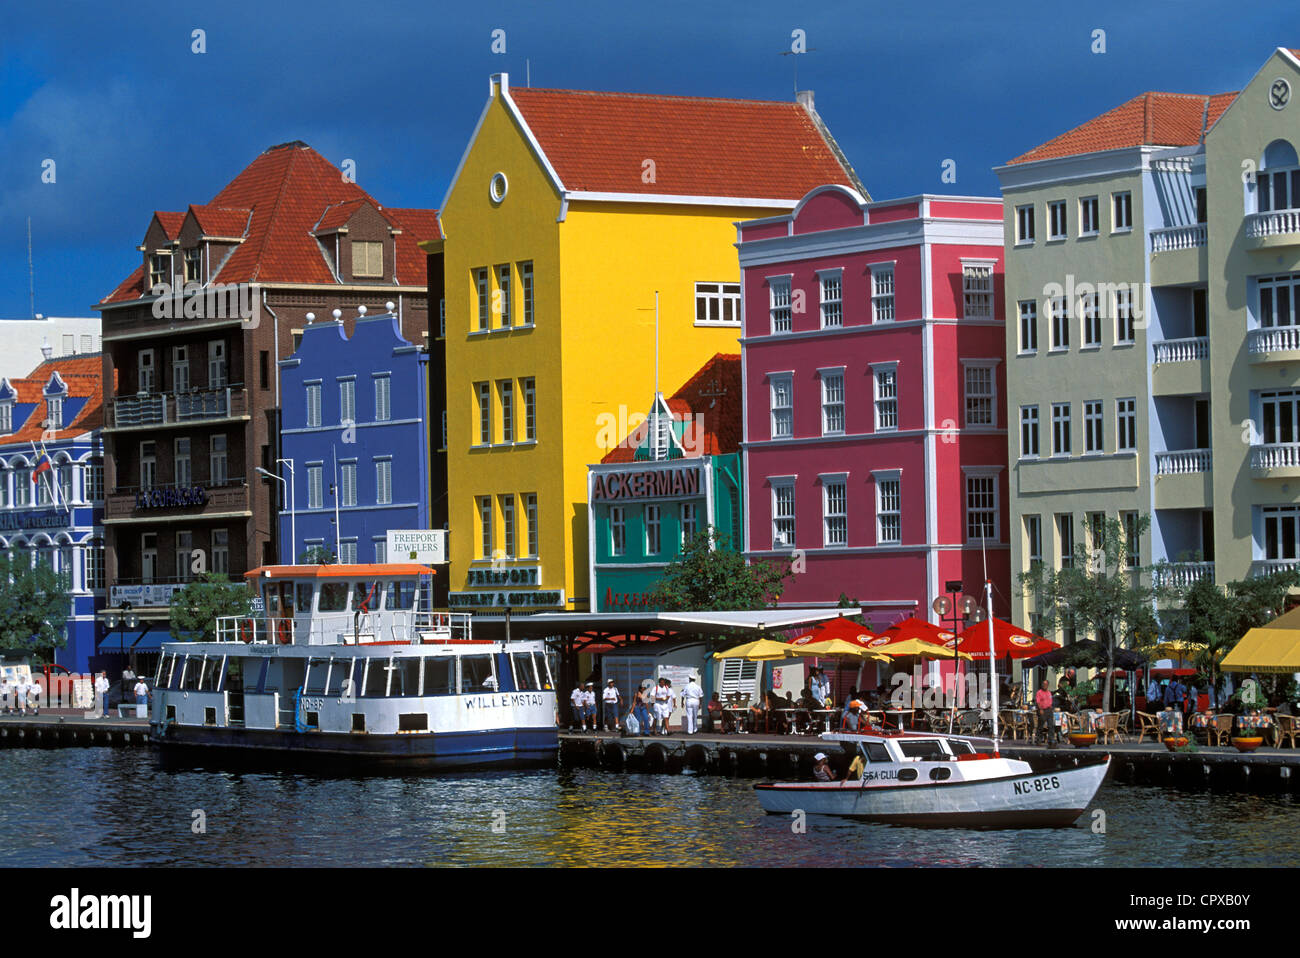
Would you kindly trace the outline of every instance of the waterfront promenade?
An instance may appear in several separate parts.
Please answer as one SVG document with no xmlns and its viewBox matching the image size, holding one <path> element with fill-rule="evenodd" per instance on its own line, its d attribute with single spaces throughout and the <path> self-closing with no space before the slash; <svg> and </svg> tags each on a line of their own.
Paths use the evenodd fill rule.
<svg viewBox="0 0 1300 958">
<path fill-rule="evenodd" d="M 84 710 L 42 709 L 39 714 L 21 714 L 0 715 L 0 748 L 30 747 L 41 748 L 106 746 L 119 747 L 139 747 L 147 744 L 149 724 L 147 719 L 118 717 L 116 710 L 111 718 L 86 718 Z"/>
</svg>

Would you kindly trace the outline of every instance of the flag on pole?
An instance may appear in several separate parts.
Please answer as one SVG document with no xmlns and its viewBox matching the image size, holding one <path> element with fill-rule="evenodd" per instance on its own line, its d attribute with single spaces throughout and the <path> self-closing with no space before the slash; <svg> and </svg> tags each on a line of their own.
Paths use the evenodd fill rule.
<svg viewBox="0 0 1300 958">
<path fill-rule="evenodd" d="M 42 474 L 52 470 L 52 464 L 48 452 L 42 451 L 35 467 L 32 471 L 31 477 L 33 482 L 39 482 Z"/>
</svg>

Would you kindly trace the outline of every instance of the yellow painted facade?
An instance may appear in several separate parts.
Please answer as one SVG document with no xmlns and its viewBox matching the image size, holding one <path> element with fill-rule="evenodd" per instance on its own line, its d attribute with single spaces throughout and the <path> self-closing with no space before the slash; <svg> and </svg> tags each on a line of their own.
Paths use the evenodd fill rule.
<svg viewBox="0 0 1300 958">
<path fill-rule="evenodd" d="M 740 281 L 734 222 L 788 210 L 790 205 L 727 207 L 651 202 L 563 201 L 543 163 L 501 97 L 494 94 L 441 212 L 445 241 L 447 350 L 450 586 L 453 593 L 483 585 L 469 581 L 471 571 L 495 567 L 485 548 L 480 510 L 484 497 L 491 497 L 492 552 L 506 553 L 504 501 L 514 502 L 514 556 L 497 555 L 495 569 L 540 565 L 540 590 L 563 590 L 566 609 L 588 610 L 587 465 L 600 460 L 650 404 L 655 388 L 655 291 L 659 291 L 660 384 L 676 388 L 717 352 L 739 353 L 740 326 L 696 326 L 695 283 Z M 522 263 L 532 263 L 535 319 L 532 328 L 523 328 Z M 532 378 L 536 391 L 536 441 L 526 439 L 523 381 Z M 538 545 L 536 558 L 529 556 L 525 494 L 538 496 Z M 480 444 L 480 383 L 491 384 L 491 444 Z M 503 441 L 501 383 L 509 381 L 514 410 L 514 441 Z M 498 268 L 510 264 L 510 328 L 491 307 L 501 305 Z M 480 296 L 476 270 L 488 269 L 490 331 L 480 333 Z M 506 193 L 498 203 L 489 187 L 497 173 L 505 174 Z"/>
</svg>

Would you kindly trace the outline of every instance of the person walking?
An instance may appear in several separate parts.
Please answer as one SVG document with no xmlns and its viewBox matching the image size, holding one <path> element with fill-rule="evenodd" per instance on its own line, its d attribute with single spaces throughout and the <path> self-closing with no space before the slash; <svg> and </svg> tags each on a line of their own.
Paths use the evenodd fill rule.
<svg viewBox="0 0 1300 958">
<path fill-rule="evenodd" d="M 661 678 L 654 691 L 654 701 L 655 717 L 659 735 L 669 735 L 669 719 L 675 705 L 675 701 L 669 680 Z"/>
<path fill-rule="evenodd" d="M 592 731 L 596 731 L 598 727 L 595 690 L 593 681 L 588 681 L 583 692 L 584 720 L 584 727 L 589 723 Z"/>
<path fill-rule="evenodd" d="M 1045 747 L 1052 745 L 1060 745 L 1059 731 L 1055 723 L 1054 699 L 1047 680 L 1043 680 L 1034 698 L 1037 709 L 1038 727 L 1043 733 Z"/>
<path fill-rule="evenodd" d="M 29 682 L 25 690 L 26 695 L 25 700 L 28 705 L 32 708 L 34 715 L 39 715 L 41 688 L 33 676 Z"/>
<path fill-rule="evenodd" d="M 1161 702 L 1161 689 L 1158 681 L 1153 676 L 1148 683 L 1146 699 L 1146 706 L 1145 710 L 1154 714 L 1154 710 Z"/>
<path fill-rule="evenodd" d="M 582 684 L 580 682 L 575 685 L 570 697 L 572 711 L 570 729 L 575 730 L 575 724 L 585 731 L 586 727 L 585 720 L 585 697 Z"/>
<path fill-rule="evenodd" d="M 98 676 L 95 682 L 95 691 L 100 700 L 103 718 L 109 718 L 109 696 L 110 684 L 106 676 L 106 672 L 101 671 Z"/>
<path fill-rule="evenodd" d="M 704 694 L 703 690 L 696 681 L 696 676 L 692 672 L 686 685 L 682 691 L 682 698 L 685 715 L 685 730 L 687 734 L 695 734 L 699 729 L 700 709 Z"/>
<path fill-rule="evenodd" d="M 133 688 L 135 699 L 137 706 L 147 706 L 148 702 L 149 692 L 148 686 L 142 677 L 137 680 Z"/>
<path fill-rule="evenodd" d="M 606 686 L 602 692 L 603 713 L 603 725 L 606 731 L 618 731 L 620 727 L 619 721 L 620 707 L 623 700 L 620 692 L 613 678 L 607 680 Z"/>
</svg>

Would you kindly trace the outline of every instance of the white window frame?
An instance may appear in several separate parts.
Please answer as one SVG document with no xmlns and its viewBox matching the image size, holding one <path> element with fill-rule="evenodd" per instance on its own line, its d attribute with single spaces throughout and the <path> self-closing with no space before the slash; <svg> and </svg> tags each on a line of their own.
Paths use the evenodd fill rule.
<svg viewBox="0 0 1300 958">
<path fill-rule="evenodd" d="M 1035 241 L 1035 208 L 1034 204 L 1015 206 L 1015 246 L 1032 246 Z"/>
<path fill-rule="evenodd" d="M 226 343 L 224 339 L 208 340 L 208 388 L 213 389 L 226 387 L 229 383 L 229 371 L 227 358 Z"/>
<path fill-rule="evenodd" d="M 1078 204 L 1079 226 L 1079 237 L 1091 237 L 1099 235 L 1099 195 L 1079 197 Z"/>
<path fill-rule="evenodd" d="M 534 377 L 520 378 L 520 391 L 522 395 L 524 410 L 524 442 L 534 442 L 537 438 L 536 399 L 536 386 Z"/>
<path fill-rule="evenodd" d="M 178 486 L 188 486 L 193 484 L 194 476 L 192 451 L 193 445 L 191 437 L 177 437 L 174 441 L 173 470 L 174 484 Z M 184 467 L 182 476 L 182 463 Z"/>
<path fill-rule="evenodd" d="M 1133 287 L 1126 284 L 1122 284 L 1114 291 L 1113 308 L 1115 319 L 1115 345 L 1130 345 L 1135 343 L 1135 318 L 1133 308 Z"/>
<path fill-rule="evenodd" d="M 1038 459 L 1040 455 L 1040 413 L 1038 404 L 1020 406 L 1020 459 Z"/>
<path fill-rule="evenodd" d="M 493 496 L 476 496 L 476 510 L 480 526 L 479 531 L 479 543 L 480 554 L 478 558 L 488 560 L 493 559 Z"/>
<path fill-rule="evenodd" d="M 962 375 L 964 427 L 968 429 L 985 430 L 993 430 L 998 428 L 998 404 L 997 369 L 1000 361 L 989 359 L 961 360 Z M 988 383 L 988 391 L 986 395 L 972 394 L 970 390 L 970 378 L 972 371 L 987 371 Z M 971 400 L 987 400 L 989 422 L 971 421 Z"/>
<path fill-rule="evenodd" d="M 869 264 L 868 268 L 870 272 L 872 323 L 894 322 L 897 316 L 895 296 L 896 292 L 895 261 Z"/>
<path fill-rule="evenodd" d="M 498 495 L 499 505 L 503 521 L 503 545 L 505 558 L 516 558 L 517 539 L 515 497 L 512 493 Z"/>
<path fill-rule="evenodd" d="M 1104 402 L 1100 400 L 1089 400 L 1083 402 L 1084 455 L 1099 455 L 1104 454 Z"/>
<path fill-rule="evenodd" d="M 767 277 L 769 292 L 769 306 L 770 332 L 775 335 L 793 332 L 793 274 Z"/>
<path fill-rule="evenodd" d="M 1132 231 L 1132 191 L 1113 191 L 1111 195 L 1112 200 L 1111 209 L 1112 226 L 1111 230 L 1112 234 L 1119 233 L 1127 233 Z"/>
<path fill-rule="evenodd" d="M 741 322 L 741 295 L 739 282 L 698 282 L 694 283 L 695 301 L 695 327 L 738 327 Z"/>
<path fill-rule="evenodd" d="M 873 394 L 873 427 L 875 432 L 893 432 L 899 429 L 898 382 L 898 361 L 870 364 Z M 881 391 L 884 385 L 889 385 L 889 392 Z"/>
<path fill-rule="evenodd" d="M 355 376 L 337 377 L 339 393 L 339 421 L 341 425 L 355 424 L 357 420 L 356 411 L 356 401 Z"/>
<path fill-rule="evenodd" d="M 1080 294 L 1078 301 L 1078 308 L 1081 324 L 1081 341 L 1080 350 L 1093 350 L 1100 349 L 1102 345 L 1102 321 L 1098 304 L 1098 296 L 1095 291 L 1090 293 Z"/>
<path fill-rule="evenodd" d="M 514 443 L 514 383 L 512 379 L 498 380 L 497 386 L 499 403 L 501 408 L 502 443 Z"/>
<path fill-rule="evenodd" d="M 680 525 L 681 539 L 683 546 L 695 535 L 699 532 L 698 517 L 698 508 L 695 502 L 683 502 L 680 507 Z"/>
<path fill-rule="evenodd" d="M 1038 347 L 1038 323 L 1037 300 L 1032 299 L 1018 301 L 1019 338 L 1019 355 L 1032 355 L 1037 353 Z"/>
<path fill-rule="evenodd" d="M 358 501 L 357 474 L 357 460 L 339 460 L 339 485 L 338 494 L 340 507 L 355 507 Z"/>
<path fill-rule="evenodd" d="M 847 547 L 848 543 L 848 512 L 847 503 L 848 473 L 836 473 L 819 475 L 822 492 L 823 548 Z"/>
<path fill-rule="evenodd" d="M 1049 320 L 1051 331 L 1051 340 L 1049 352 L 1069 352 L 1069 305 L 1064 296 L 1050 297 L 1047 301 Z"/>
<path fill-rule="evenodd" d="M 527 328 L 535 326 L 535 281 L 533 267 L 533 261 L 522 261 L 517 264 L 520 280 L 522 303 L 522 327 Z"/>
<path fill-rule="evenodd" d="M 390 421 L 392 417 L 391 396 L 391 372 L 373 374 L 375 414 L 375 421 Z"/>
<path fill-rule="evenodd" d="M 771 489 L 772 548 L 775 550 L 795 548 L 797 529 L 797 505 L 795 491 L 795 481 L 793 477 L 770 477 L 768 481 Z M 787 500 L 789 507 L 788 514 L 782 511 L 783 500 Z M 788 524 L 789 536 L 785 536 L 783 524 Z"/>
<path fill-rule="evenodd" d="M 842 328 L 844 324 L 843 307 L 843 269 L 817 270 L 819 297 L 820 329 Z"/>
<path fill-rule="evenodd" d="M 473 281 L 478 299 L 478 326 L 476 332 L 485 332 L 491 330 L 491 286 L 490 271 L 488 267 L 478 267 L 473 272 Z"/>
<path fill-rule="evenodd" d="M 534 558 L 538 556 L 539 546 L 538 503 L 538 498 L 536 493 L 523 494 L 527 531 L 527 558 Z"/>
<path fill-rule="evenodd" d="M 823 436 L 843 436 L 846 430 L 845 366 L 818 369 L 821 398 L 821 423 Z M 838 426 L 834 425 L 837 416 Z"/>
<path fill-rule="evenodd" d="M 1048 201 L 1047 206 L 1048 214 L 1049 242 L 1066 240 L 1068 236 L 1068 210 L 1067 201 L 1063 199 L 1054 201 Z M 1060 230 L 1057 233 L 1058 215 Z"/>
<path fill-rule="evenodd" d="M 962 268 L 962 317 L 966 320 L 993 320 L 995 313 L 995 278 L 996 260 L 963 259 L 959 260 Z"/>
<path fill-rule="evenodd" d="M 875 489 L 875 532 L 877 545 L 898 545 L 902 543 L 901 500 L 901 470 L 880 470 L 871 472 Z M 886 529 L 887 522 L 890 528 L 888 535 Z"/>
<path fill-rule="evenodd" d="M 497 284 L 498 301 L 500 308 L 499 314 L 501 319 L 499 328 L 508 328 L 512 326 L 511 279 L 511 268 L 510 263 L 497 265 L 494 271 Z"/>
<path fill-rule="evenodd" d="M 492 442 L 492 407 L 491 384 L 488 380 L 474 383 L 477 402 L 478 422 L 478 439 L 475 445 L 480 446 L 489 446 Z"/>
<path fill-rule="evenodd" d="M 307 475 L 308 509 L 323 509 L 323 463 L 307 463 Z"/>
<path fill-rule="evenodd" d="M 793 438 L 793 372 L 768 373 L 770 412 L 770 439 L 782 439 Z M 784 403 L 778 393 L 784 390 Z M 785 428 L 783 432 L 778 426 L 783 424 Z"/>
<path fill-rule="evenodd" d="M 392 456 L 383 456 L 374 458 L 376 477 L 376 504 L 381 505 L 391 504 L 393 496 L 392 481 Z"/>
<path fill-rule="evenodd" d="M 322 424 L 322 391 L 323 383 L 318 380 L 305 383 L 306 409 L 306 421 L 305 425 L 309 428 L 319 428 Z"/>
<path fill-rule="evenodd" d="M 1136 428 L 1137 424 L 1136 397 L 1121 397 L 1116 400 L 1116 422 L 1117 452 L 1136 451 L 1137 447 Z"/>
<path fill-rule="evenodd" d="M 981 542 L 980 536 L 972 536 L 972 520 L 976 518 L 976 514 L 987 517 L 986 527 L 991 529 L 991 533 L 984 537 L 983 541 L 996 543 L 1000 542 L 1000 524 L 999 520 L 1000 500 L 999 482 L 1001 467 L 963 467 L 964 493 L 965 540 L 969 543 Z M 990 497 L 991 502 L 972 505 L 972 494 Z M 979 483 L 982 488 L 972 490 L 972 483 Z"/>
<path fill-rule="evenodd" d="M 1071 438 L 1072 420 L 1072 403 L 1052 403 L 1052 456 L 1063 458 L 1072 456 L 1072 442 Z"/>
<path fill-rule="evenodd" d="M 1027 514 L 1022 516 L 1025 536 L 1025 570 L 1030 571 L 1035 563 L 1043 563 L 1042 549 L 1043 548 L 1041 514 Z"/>
<path fill-rule="evenodd" d="M 611 506 L 609 512 L 609 518 L 611 541 L 610 540 L 611 555 L 616 556 L 626 555 L 626 511 L 624 506 Z"/>
<path fill-rule="evenodd" d="M 658 556 L 662 550 L 662 508 L 659 504 L 651 503 L 644 507 L 644 519 L 645 555 L 650 556 Z"/>
</svg>

